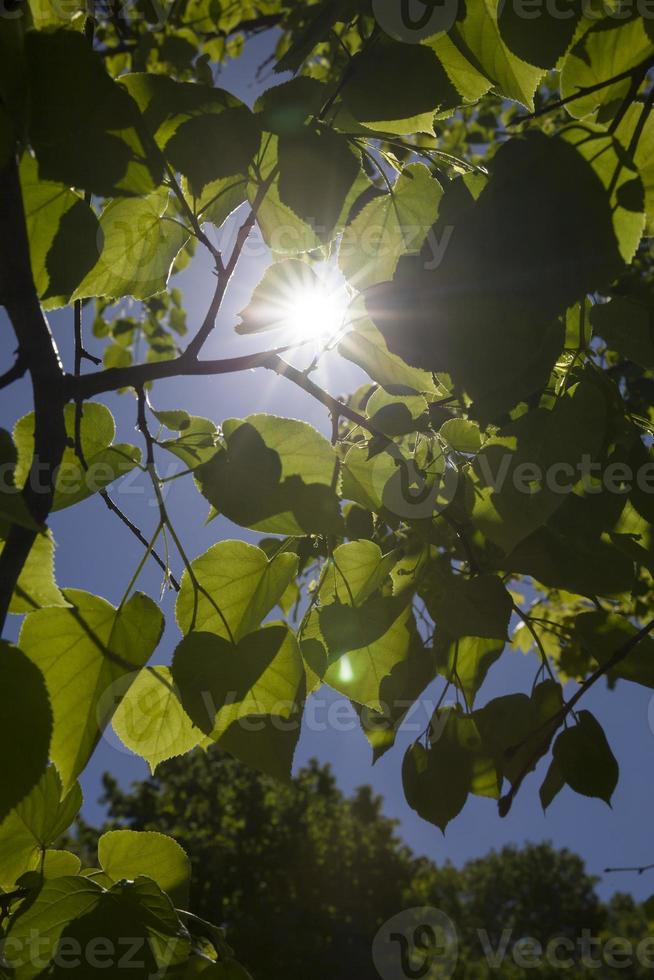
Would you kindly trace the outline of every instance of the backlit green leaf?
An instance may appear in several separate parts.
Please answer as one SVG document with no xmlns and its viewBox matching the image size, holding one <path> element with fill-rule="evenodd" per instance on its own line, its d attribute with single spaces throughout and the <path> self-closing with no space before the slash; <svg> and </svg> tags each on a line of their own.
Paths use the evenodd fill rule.
<svg viewBox="0 0 654 980">
<path fill-rule="evenodd" d="M 411 164 L 404 169 L 389 193 L 368 203 L 346 229 L 339 249 L 339 264 L 344 274 L 357 289 L 361 290 L 375 283 L 392 279 L 401 254 L 419 252 L 437 218 L 443 188 L 423 164 Z"/>
<path fill-rule="evenodd" d="M 62 795 L 61 779 L 52 764 L 43 774 L 39 781 L 21 803 L 13 809 L 0 826 L 0 887 L 9 890 L 25 871 L 38 870 L 43 852 L 61 836 L 72 823 L 82 804 L 82 796 L 79 785 L 75 783 L 66 795 Z"/>
<path fill-rule="evenodd" d="M 107 875 L 116 882 L 122 879 L 133 880 L 142 874 L 151 878 L 181 907 L 187 907 L 191 869 L 189 858 L 179 844 L 169 836 L 149 831 L 116 830 L 106 833 L 98 840 L 98 861 Z"/>
<path fill-rule="evenodd" d="M 222 425 L 227 448 L 218 451 L 212 459 L 195 472 L 203 494 L 217 511 L 242 526 L 278 534 L 337 533 L 342 532 L 342 519 L 337 498 L 333 489 L 336 477 L 336 456 L 328 441 L 307 423 L 268 415 L 254 415 L 244 420 L 230 419 Z"/>
<path fill-rule="evenodd" d="M 178 645 L 173 664 L 173 674 L 185 709 L 196 724 L 229 752 L 247 763 L 282 780 L 288 780 L 296 743 L 299 737 L 305 686 L 305 673 L 296 638 L 285 626 L 272 624 L 245 636 L 236 646 L 216 635 L 207 633 L 191 633 Z"/>
<path fill-rule="evenodd" d="M 183 634 L 194 630 L 213 633 L 229 639 L 228 626 L 231 633 L 231 638 L 237 641 L 258 628 L 265 617 L 278 603 L 297 572 L 298 556 L 284 551 L 270 561 L 262 550 L 245 541 L 221 541 L 192 562 L 191 567 L 196 583 L 196 587 L 188 571 L 184 573 L 176 608 L 177 619 Z"/>
<path fill-rule="evenodd" d="M 92 209 L 82 198 L 63 183 L 39 179 L 37 161 L 28 154 L 24 154 L 20 166 L 20 177 L 30 249 L 31 264 L 37 290 L 46 307 L 63 306 L 93 266 L 98 247 L 100 230 L 98 222 Z"/>
<path fill-rule="evenodd" d="M 136 676 L 135 672 L 147 662 L 158 643 L 163 629 L 163 618 L 157 606 L 146 596 L 138 592 L 119 610 L 100 598 L 79 590 L 68 590 L 63 594 L 72 607 L 65 609 L 52 608 L 33 612 L 26 618 L 21 631 L 21 643 L 25 653 L 44 675 L 54 714 L 54 729 L 50 754 L 62 778 L 65 790 L 71 787 L 86 765 L 118 703 Z"/>
<path fill-rule="evenodd" d="M 117 708 L 112 721 L 113 729 L 126 747 L 146 760 L 153 773 L 161 762 L 188 753 L 203 740 L 203 733 L 195 727 L 181 705 L 169 668 L 157 666 L 143 669 L 128 690 Z"/>
<path fill-rule="evenodd" d="M 75 292 L 74 299 L 100 296 L 110 298 L 130 296 L 140 299 L 146 298 L 165 289 L 174 260 L 188 238 L 188 232 L 171 216 L 166 214 L 169 204 L 169 193 L 166 188 L 142 198 L 126 200 L 114 200 L 106 206 L 100 218 L 101 248 L 96 263 Z"/>
<path fill-rule="evenodd" d="M 126 444 L 114 444 L 115 426 L 112 414 L 106 406 L 98 403 L 88 403 L 84 406 L 80 430 L 80 441 L 85 464 L 78 458 L 74 446 L 76 435 L 76 407 L 69 402 L 64 409 L 66 432 L 71 444 L 66 448 L 58 471 L 53 510 L 63 509 L 72 506 L 103 489 L 133 469 L 140 460 L 140 452 L 136 447 Z M 22 485 L 27 479 L 34 449 L 34 434 L 35 418 L 34 413 L 29 413 L 17 422 L 14 431 L 14 439 L 18 453 L 18 465 L 16 471 L 17 484 Z"/>
</svg>

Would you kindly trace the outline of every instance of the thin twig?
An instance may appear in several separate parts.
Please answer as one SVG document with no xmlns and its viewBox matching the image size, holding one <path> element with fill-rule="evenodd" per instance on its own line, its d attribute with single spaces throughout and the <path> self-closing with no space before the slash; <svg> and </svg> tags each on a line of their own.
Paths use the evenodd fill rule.
<svg viewBox="0 0 654 980">
<path fill-rule="evenodd" d="M 640 875 L 650 870 L 654 869 L 654 864 L 647 864 L 649 865 L 630 867 L 619 867 L 611 868 L 609 867 L 604 869 L 604 873 L 618 873 L 623 872 L 636 873 Z"/>
<path fill-rule="evenodd" d="M 153 559 L 168 577 L 171 584 L 175 591 L 180 592 L 179 582 L 170 574 L 166 564 L 138 527 L 127 516 L 114 501 L 104 488 L 99 491 L 99 495 L 109 510 L 116 515 L 119 519 L 146 549 Z M 74 305 L 75 357 L 75 376 L 80 377 L 82 359 L 84 351 L 83 342 L 82 301 L 76 301 Z M 75 400 L 74 449 L 81 465 L 85 472 L 89 469 L 83 449 L 81 434 L 83 415 L 83 399 L 79 397 Z M 87 354 L 87 358 L 94 359 Z"/>
<path fill-rule="evenodd" d="M 19 353 L 13 366 L 0 377 L 0 389 L 7 387 L 24 376 L 27 373 L 28 367 L 26 362 Z"/>
<path fill-rule="evenodd" d="M 545 106 L 533 113 L 521 116 L 509 124 L 510 128 L 528 121 L 532 121 L 566 106 L 571 103 L 602 90 L 612 85 L 636 76 L 642 72 L 646 75 L 650 68 L 654 67 L 654 58 L 650 58 L 636 66 L 622 72 L 608 79 L 590 86 L 580 87 L 578 91 Z"/>
<path fill-rule="evenodd" d="M 217 283 L 215 293 L 206 316 L 198 332 L 189 344 L 183 356 L 191 360 L 196 360 L 201 350 L 212 331 L 230 281 L 240 259 L 247 240 L 255 224 L 258 212 L 264 199 L 277 175 L 277 168 L 274 168 L 258 189 L 253 203 L 247 218 L 239 229 L 234 247 L 227 264 L 223 266 L 222 261 L 217 274 Z"/>
</svg>

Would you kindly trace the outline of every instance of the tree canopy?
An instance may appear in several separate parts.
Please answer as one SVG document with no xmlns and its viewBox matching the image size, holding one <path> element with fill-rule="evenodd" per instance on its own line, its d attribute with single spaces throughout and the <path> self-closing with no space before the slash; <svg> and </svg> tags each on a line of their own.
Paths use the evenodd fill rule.
<svg viewBox="0 0 654 980">
<path fill-rule="evenodd" d="M 275 973 L 290 980 L 305 980 L 308 963 L 315 980 L 332 980 L 335 976 L 378 980 L 369 954 L 373 939 L 381 925 L 403 908 L 432 906 L 443 910 L 456 925 L 461 953 L 455 980 L 487 976 L 486 949 L 498 950 L 509 932 L 498 977 L 524 976 L 512 960 L 513 948 L 528 936 L 546 944 L 553 936 L 577 940 L 583 929 L 606 942 L 616 935 L 637 944 L 650 933 L 651 902 L 641 907 L 619 892 L 606 904 L 596 894 L 598 879 L 589 875 L 578 856 L 547 844 L 507 847 L 466 863 L 461 869 L 415 857 L 398 836 L 395 823 L 383 815 L 382 800 L 363 785 L 349 798 L 338 789 L 329 767 L 312 761 L 286 785 L 252 770 L 216 748 L 164 763 L 153 776 L 123 791 L 111 775 L 104 776 L 103 802 L 109 818 L 99 831 L 81 822 L 72 845 L 85 860 L 94 860 L 98 835 L 118 829 L 170 834 L 185 847 L 193 868 L 192 905 L 198 915 L 223 922 L 229 938 L 255 977 L 268 973 L 272 948 L 275 952 Z M 582 950 L 575 950 L 574 977 L 597 975 L 597 971 L 583 969 Z M 620 976 L 620 969 L 607 969 L 606 976 Z M 637 967 L 633 976 L 648 975 Z"/>
<path fill-rule="evenodd" d="M 129 7 L 12 0 L 0 21 L 0 296 L 17 340 L 16 360 L 0 378 L 2 388 L 30 375 L 34 409 L 1 434 L 0 621 L 22 616 L 19 638 L 0 649 L 0 734 L 4 757 L 0 802 L 0 908 L 7 944 L 5 971 L 16 980 L 66 974 L 57 950 L 131 927 L 146 953 L 135 975 L 235 977 L 240 969 L 220 931 L 187 914 L 188 859 L 173 838 L 103 837 L 95 871 L 80 875 L 76 857 L 51 847 L 80 808 L 79 780 L 107 726 L 152 766 L 213 743 L 270 776 L 288 782 L 306 701 L 324 683 L 354 702 L 375 759 L 392 749 L 406 711 L 431 683 L 440 691 L 435 715 L 403 758 L 401 780 L 409 806 L 444 831 L 473 794 L 493 799 L 504 817 L 540 760 L 549 762 L 539 795 L 545 809 L 564 788 L 609 804 L 618 786 L 620 763 L 583 698 L 595 684 L 654 686 L 652 596 L 654 295 L 651 253 L 654 30 L 649 8 L 617 0 L 544 6 L 526 17 L 523 3 L 459 0 L 446 26 L 432 12 L 393 28 L 386 3 L 367 0 L 135 3 Z M 50 516 L 96 495 L 144 548 L 138 568 L 115 568 L 125 593 L 119 604 L 56 580 Z M 168 399 L 166 379 L 233 375 L 253 368 L 284 378 L 325 409 L 325 433 L 300 420 L 266 414 L 207 419 Z M 233 329 L 261 346 L 227 358 L 202 356 L 254 228 L 267 244 L 271 263 Z M 241 530 L 198 555 L 189 554 L 165 503 L 161 466 L 172 459 L 210 518 L 221 515 Z M 219 67 L 260 30 L 276 31 L 275 80 L 251 107 L 220 85 Z M 483 702 L 482 682 L 512 645 L 541 657 L 532 687 Z M 201 323 L 191 323 L 175 277 L 201 249 L 212 261 L 216 288 Z M 143 566 L 158 562 L 165 587 L 177 592 L 173 662 L 152 667 L 166 625 L 157 601 L 137 590 Z M 140 528 L 111 495 L 120 477 L 138 470 L 149 476 L 157 506 L 152 526 Z M 367 382 L 345 398 L 320 386 L 314 372 L 328 352 L 358 366 Z M 47 316 L 68 309 L 75 357 L 63 364 Z M 123 391 L 139 433 L 121 434 L 102 396 Z M 230 219 L 239 228 L 231 248 L 216 245 L 214 231 Z M 23 952 L 34 933 L 44 942 L 45 967 Z M 331 274 L 339 275 L 342 304 L 333 296 Z"/>
</svg>

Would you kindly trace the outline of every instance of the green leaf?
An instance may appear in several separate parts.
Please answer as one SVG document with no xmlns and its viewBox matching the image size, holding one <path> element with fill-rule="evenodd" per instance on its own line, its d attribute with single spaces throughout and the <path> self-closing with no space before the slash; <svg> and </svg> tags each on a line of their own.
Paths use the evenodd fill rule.
<svg viewBox="0 0 654 980">
<path fill-rule="evenodd" d="M 236 327 L 236 332 L 240 334 L 252 334 L 291 326 L 293 306 L 299 294 L 306 293 L 317 296 L 320 289 L 320 280 L 310 265 L 298 259 L 288 259 L 269 266 L 260 282 L 256 287 L 248 306 L 240 313 L 241 321 Z"/>
<path fill-rule="evenodd" d="M 536 18 L 531 14 L 526 17 L 524 9 L 513 3 L 502 3 L 499 8 L 499 29 L 503 42 L 512 53 L 525 62 L 543 69 L 552 69 L 567 51 L 575 36 L 579 22 L 585 9 L 582 0 L 566 0 L 562 6 L 552 9 L 545 5 L 534 11 Z"/>
<path fill-rule="evenodd" d="M 403 169 L 390 192 L 368 203 L 344 232 L 339 251 L 339 264 L 342 271 L 355 288 L 361 290 L 376 283 L 392 279 L 401 254 L 418 252 L 423 246 L 431 227 L 435 224 L 443 191 L 440 184 L 423 164 L 411 164 Z"/>
<path fill-rule="evenodd" d="M 280 198 L 279 175 L 274 173 L 278 168 L 278 136 L 273 136 L 265 142 L 256 177 L 251 177 L 246 192 L 251 205 L 257 204 L 257 223 L 265 243 L 270 249 L 274 258 L 304 254 L 321 248 L 322 242 L 316 230 L 310 222 L 304 220 L 287 204 Z"/>
<path fill-rule="evenodd" d="M 460 99 L 435 53 L 426 46 L 399 43 L 383 35 L 368 51 L 359 55 L 357 65 L 341 96 L 342 106 L 357 120 L 368 128 L 403 135 L 419 132 L 433 134 L 433 122 L 435 113 L 442 108 L 457 105 Z"/>
<path fill-rule="evenodd" d="M 6 754 L 0 786 L 0 820 L 4 820 L 10 810 L 22 801 L 38 782 L 47 765 L 53 726 L 52 711 L 42 672 L 21 650 L 4 641 L 0 641 L 0 743 L 12 749 Z"/>
<path fill-rule="evenodd" d="M 261 135 L 257 119 L 246 106 L 226 109 L 219 113 L 211 112 L 195 115 L 180 124 L 165 146 L 165 155 L 175 169 L 184 175 L 194 196 L 199 197 L 210 182 L 246 173 L 259 148 Z"/>
<path fill-rule="evenodd" d="M 160 762 L 186 754 L 196 747 L 203 739 L 203 733 L 193 725 L 182 706 L 169 667 L 156 666 L 143 669 L 128 690 L 117 708 L 112 721 L 114 731 L 127 748 L 147 761 L 153 774 Z"/>
<path fill-rule="evenodd" d="M 280 200 L 304 221 L 312 227 L 321 240 L 329 240 L 341 213 L 347 197 L 360 171 L 360 161 L 345 137 L 330 129 L 307 126 L 299 133 L 284 133 L 278 138 L 279 192 Z M 321 192 L 316 193 L 317 186 Z"/>
<path fill-rule="evenodd" d="M 462 691 L 468 706 L 471 708 L 491 666 L 500 658 L 504 649 L 504 643 L 493 638 L 484 638 L 477 636 L 466 636 L 459 639 L 451 639 L 444 630 L 436 634 L 434 649 L 440 671 L 448 680 Z"/>
<path fill-rule="evenodd" d="M 305 670 L 295 637 L 285 626 L 272 624 L 247 635 L 236 645 L 210 633 L 191 633 L 178 645 L 173 662 L 173 674 L 185 709 L 196 725 L 226 750 L 248 764 L 288 782 L 294 752 L 300 732 L 301 711 L 305 690 Z"/>
<path fill-rule="evenodd" d="M 105 873 L 115 882 L 122 879 L 133 880 L 143 875 L 153 879 L 160 888 L 168 894 L 174 903 L 183 908 L 188 904 L 191 870 L 190 860 L 181 846 L 169 836 L 149 831 L 116 830 L 103 834 L 98 841 L 98 860 Z"/>
<path fill-rule="evenodd" d="M 330 94 L 327 86 L 322 82 L 305 74 L 287 82 L 273 87 L 262 93 L 255 105 L 255 110 L 260 116 L 262 130 L 279 135 L 299 132 L 310 117 L 317 115 Z"/>
<path fill-rule="evenodd" d="M 481 448 L 482 443 L 479 427 L 476 423 L 462 419 L 452 419 L 445 422 L 440 430 L 440 435 L 453 450 L 467 454 L 476 454 Z"/>
<path fill-rule="evenodd" d="M 396 736 L 406 716 L 427 686 L 433 681 L 436 674 L 436 665 L 432 650 L 425 646 L 417 635 L 413 635 L 408 657 L 396 664 L 382 680 L 379 687 L 379 700 L 383 711 L 378 712 L 369 707 L 355 704 L 358 709 L 362 728 L 373 750 L 373 762 L 377 762 L 395 743 Z"/>
<path fill-rule="evenodd" d="M 298 556 L 284 551 L 270 561 L 261 549 L 245 542 L 236 540 L 220 542 L 190 563 L 197 589 L 187 569 L 183 575 L 176 607 L 177 622 L 184 634 L 194 630 L 213 633 L 229 639 L 228 626 L 233 640 L 237 641 L 258 628 L 265 617 L 280 601 L 287 588 L 295 579 L 298 565 Z"/>
<path fill-rule="evenodd" d="M 16 484 L 16 469 L 18 461 L 18 452 L 11 435 L 5 429 L 0 429 L 0 464 L 2 468 L 3 478 L 0 482 L 0 529 L 3 522 L 14 524 L 36 531 L 44 530 L 32 516 L 20 492 L 20 488 Z"/>
<path fill-rule="evenodd" d="M 398 469 L 395 457 L 384 451 L 371 457 L 367 447 L 354 445 L 348 452 L 342 467 L 342 494 L 344 498 L 354 501 L 372 512 L 379 512 L 385 505 L 387 498 L 384 490 L 396 477 Z"/>
<path fill-rule="evenodd" d="M 559 489 L 561 469 L 571 483 L 580 477 L 578 470 L 585 456 L 594 459 L 602 444 L 606 409 L 603 396 L 597 387 L 583 381 L 558 400 L 552 410 L 539 408 L 524 414 L 487 441 L 473 465 L 475 484 L 474 520 L 484 534 L 508 553 L 521 541 L 546 522 L 565 501 L 567 494 Z M 551 480 L 553 472 L 557 472 L 557 481 Z"/>
<path fill-rule="evenodd" d="M 470 59 L 465 55 L 470 53 L 456 35 L 443 33 L 427 39 L 423 42 L 435 52 L 449 79 L 464 103 L 476 103 L 491 90 L 492 83 L 480 69 L 479 65 L 471 63 L 476 60 L 471 54 Z"/>
<path fill-rule="evenodd" d="M 243 420 L 231 419 L 224 422 L 223 431 L 226 445 L 196 471 L 196 477 L 203 494 L 217 511 L 241 526 L 277 534 L 293 535 L 316 534 L 341 534 L 343 529 L 338 499 L 333 489 L 336 477 L 337 457 L 329 442 L 311 426 L 301 421 L 260 414 Z"/>
<path fill-rule="evenodd" d="M 54 849 L 46 849 L 38 861 L 38 867 L 34 868 L 32 872 L 40 878 L 51 879 L 77 875 L 81 869 L 81 859 L 75 854 L 69 851 Z"/>
<path fill-rule="evenodd" d="M 541 757 L 548 751 L 551 739 L 559 727 L 563 698 L 561 685 L 549 680 L 538 685 L 530 697 L 523 694 L 512 694 L 493 699 L 482 708 L 475 711 L 473 715 L 485 749 L 494 759 L 497 772 L 514 784 L 523 774 L 527 766 L 531 772 Z"/>
<path fill-rule="evenodd" d="M 461 576 L 453 576 L 443 583 L 442 589 L 437 590 L 436 594 L 427 598 L 429 610 L 438 627 L 442 629 L 454 640 L 472 636 L 503 640 L 508 640 L 508 628 L 512 610 L 512 598 L 500 578 L 492 575 L 480 575 L 466 580 Z"/>
<path fill-rule="evenodd" d="M 378 713 L 385 710 L 381 700 L 381 684 L 396 666 L 408 658 L 415 627 L 411 613 L 411 608 L 403 598 L 378 597 L 369 599 L 355 607 L 335 601 L 313 611 L 303 632 L 303 651 L 313 672 L 328 685 L 359 704 L 367 706 Z"/>
<path fill-rule="evenodd" d="M 192 422 L 192 417 L 184 410 L 165 410 L 157 411 L 153 410 L 152 413 L 161 424 L 172 431 L 181 432 L 189 429 Z"/>
<path fill-rule="evenodd" d="M 173 262 L 189 237 L 188 232 L 168 215 L 169 191 L 164 188 L 142 198 L 112 201 L 105 208 L 100 218 L 100 224 L 102 247 L 96 263 L 75 292 L 74 299 L 100 296 L 115 299 L 127 296 L 143 299 L 165 290 Z"/>
<path fill-rule="evenodd" d="M 492 759 L 485 751 L 474 718 L 455 709 L 440 709 L 432 720 L 430 727 L 430 744 L 427 750 L 419 741 L 410 746 L 404 758 L 402 776 L 405 795 L 408 803 L 422 818 L 434 824 L 444 832 L 449 822 L 461 812 L 470 792 L 495 797 L 499 795 L 498 776 Z"/>
<path fill-rule="evenodd" d="M 215 739 L 220 738 L 231 724 L 250 715 L 274 714 L 286 719 L 295 713 L 299 687 L 304 675 L 295 637 L 285 626 L 273 624 L 251 632 L 234 644 L 214 634 L 192 632 L 180 642 L 176 650 L 173 665 L 173 676 L 179 688 L 183 706 L 196 725 Z"/>
<path fill-rule="evenodd" d="M 61 464 L 58 470 L 53 507 L 55 511 L 72 506 L 106 487 L 133 469 L 140 460 L 140 452 L 136 447 L 126 444 L 113 444 L 115 425 L 112 414 L 106 406 L 93 402 L 84 404 L 80 433 L 81 446 L 86 466 L 83 466 L 72 447 L 75 441 L 76 423 L 76 407 L 70 403 L 65 406 L 64 413 L 67 437 L 71 444 L 65 449 Z M 14 439 L 18 452 L 17 483 L 22 486 L 27 480 L 34 450 L 34 435 L 35 417 L 33 411 L 18 421 L 14 429 Z"/>
<path fill-rule="evenodd" d="M 424 429 L 428 415 L 428 404 L 423 395 L 405 396 L 391 395 L 382 388 L 378 388 L 369 399 L 366 405 L 366 413 L 377 430 L 381 431 L 390 437 L 395 437 L 412 434 L 418 429 Z"/>
<path fill-rule="evenodd" d="M 626 158 L 617 138 L 587 124 L 570 126 L 563 132 L 563 138 L 572 145 L 591 167 L 604 189 L 606 198 L 610 203 L 614 234 L 622 261 L 627 264 L 633 260 L 645 229 L 645 190 L 637 168 Z"/>
<path fill-rule="evenodd" d="M 20 165 L 20 178 L 30 249 L 31 262 L 36 288 L 46 308 L 67 305 L 72 294 L 93 266 L 98 247 L 99 225 L 92 208 L 77 194 L 64 184 L 46 180 L 39 180 L 37 161 L 25 152 Z"/>
<path fill-rule="evenodd" d="M 86 13 L 83 5 L 76 2 L 71 2 L 64 4 L 57 3 L 56 0 L 30 0 L 29 7 L 33 24 L 36 29 L 41 30 L 67 26 L 74 26 L 77 21 L 79 25 L 79 15 Z"/>
<path fill-rule="evenodd" d="M 578 616 L 575 621 L 575 633 L 583 650 L 587 651 L 598 665 L 602 666 L 637 634 L 637 628 L 620 616 L 597 612 L 590 612 Z M 641 639 L 628 656 L 609 672 L 608 676 L 611 681 L 621 678 L 654 689 L 654 641 L 648 636 Z"/>
<path fill-rule="evenodd" d="M 577 724 L 563 731 L 558 737 L 553 748 L 553 757 L 568 785 L 578 793 L 586 796 L 598 798 L 609 804 L 619 778 L 619 768 L 601 727 L 593 715 L 587 711 L 580 711 Z"/>
<path fill-rule="evenodd" d="M 634 585 L 634 568 L 633 559 L 619 551 L 613 544 L 594 535 L 589 531 L 580 529 L 578 513 L 588 506 L 587 500 L 572 495 L 568 503 L 576 501 L 578 506 L 570 516 L 570 522 L 563 523 L 563 511 L 567 509 L 567 504 L 563 505 L 546 528 L 540 528 L 520 543 L 502 563 L 503 570 L 532 576 L 544 585 L 588 596 L 616 595 L 629 591 Z"/>
<path fill-rule="evenodd" d="M 74 919 L 87 916 L 95 910 L 103 893 L 99 885 L 86 878 L 76 876 L 59 878 L 45 881 L 33 902 L 21 914 L 13 919 L 7 937 L 12 939 L 6 945 L 5 957 L 9 966 L 14 968 L 16 980 L 30 980 L 38 975 L 54 956 L 61 939 Z M 38 957 L 25 957 L 25 951 L 37 937 L 40 944 Z M 108 930 L 110 924 L 107 920 L 103 934 Z"/>
<path fill-rule="evenodd" d="M 634 163 L 644 186 L 647 221 L 646 234 L 651 237 L 654 232 L 654 117 L 648 112 L 647 107 L 639 104 L 632 104 L 627 110 L 623 119 L 615 131 L 616 137 L 625 148 L 629 148 L 635 136 L 638 127 L 640 131 L 636 148 L 631 147 Z M 647 115 L 643 126 L 643 113 Z"/>
<path fill-rule="evenodd" d="M 235 210 L 247 201 L 247 179 L 243 176 L 234 176 L 208 182 L 201 195 L 193 201 L 194 209 L 200 218 L 202 223 L 209 221 L 219 229 Z"/>
<path fill-rule="evenodd" d="M 220 113 L 226 109 L 239 107 L 244 105 L 239 99 L 222 89 L 205 85 L 178 81 L 162 73 L 131 72 L 120 76 L 119 84 L 126 90 L 137 105 L 142 115 L 144 126 L 162 150 L 182 123 L 208 112 Z"/>
<path fill-rule="evenodd" d="M 319 42 L 327 37 L 339 20 L 348 21 L 352 14 L 352 7 L 351 0 L 323 0 L 310 8 L 302 18 L 302 25 L 289 49 L 285 53 L 275 66 L 275 72 L 297 71 Z"/>
<path fill-rule="evenodd" d="M 179 430 L 180 436 L 173 440 L 163 440 L 160 445 L 176 456 L 190 469 L 194 469 L 203 462 L 207 462 L 215 455 L 218 431 L 214 422 L 208 419 L 193 416 L 188 418 L 188 425 L 185 416 L 183 425 Z M 169 413 L 165 413 L 169 416 L 168 423 L 173 421 Z M 167 424 L 161 417 L 162 424 Z"/>
<path fill-rule="evenodd" d="M 55 544 L 50 531 L 37 535 L 21 572 L 9 608 L 9 612 L 15 614 L 29 613 L 35 609 L 55 606 L 64 607 L 68 605 L 57 585 L 54 574 L 54 556 Z M 0 539 L 0 554 L 4 548 L 4 542 Z"/>
<path fill-rule="evenodd" d="M 490 179 L 464 177 L 451 183 L 441 203 L 435 234 L 440 242 L 449 227 L 451 239 L 439 265 L 429 268 L 426 246 L 419 257 L 402 257 L 392 284 L 374 286 L 367 292 L 366 305 L 373 320 L 383 333 L 390 350 L 411 365 L 431 371 L 444 371 L 475 400 L 476 414 L 493 419 L 545 386 L 564 343 L 564 330 L 558 318 L 586 294 L 604 287 L 623 270 L 625 256 L 642 230 L 643 215 L 621 207 L 617 214 L 607 191 L 608 172 L 614 153 L 610 139 L 603 135 L 602 160 L 589 161 L 595 144 L 571 145 L 572 136 L 549 138 L 536 131 L 502 144 L 489 165 Z M 591 253 L 586 246 L 590 239 L 594 244 Z M 622 180 L 631 177 L 625 169 Z"/>
<path fill-rule="evenodd" d="M 416 392 L 433 392 L 435 387 L 432 373 L 408 366 L 399 356 L 390 351 L 383 335 L 370 319 L 357 320 L 355 328 L 345 336 L 338 346 L 339 354 L 362 368 L 372 380 L 383 386 L 387 391 L 397 394 L 404 394 Z"/>
<path fill-rule="evenodd" d="M 71 970 L 70 950 L 94 950 L 98 957 L 86 957 L 83 974 L 89 979 L 106 975 L 107 967 L 120 968 L 122 976 L 141 980 L 182 964 L 190 955 L 190 942 L 186 939 L 178 918 L 168 898 L 149 877 L 139 877 L 133 882 L 121 882 L 106 890 L 86 876 L 47 879 L 29 905 L 12 921 L 8 935 L 7 958 L 17 980 L 31 980 L 46 969 L 53 980 L 62 980 Z M 109 953 L 105 942 L 101 951 L 94 945 L 101 936 L 111 944 Z M 36 942 L 39 955 L 26 956 L 25 951 L 33 948 Z M 127 941 L 133 954 L 128 956 Z"/>
<path fill-rule="evenodd" d="M 653 321 L 651 310 L 633 297 L 615 296 L 610 302 L 595 305 L 591 312 L 591 321 L 594 334 L 600 336 L 610 349 L 648 369 L 654 369 L 654 336 L 652 332 Z"/>
<path fill-rule="evenodd" d="M 77 782 L 66 795 L 62 795 L 61 778 L 52 764 L 46 770 L 29 794 L 11 812 L 0 826 L 0 888 L 11 889 L 23 872 L 39 869 L 43 852 L 61 836 L 72 823 L 82 804 L 82 794 Z"/>
<path fill-rule="evenodd" d="M 135 672 L 146 663 L 159 641 L 163 628 L 163 617 L 156 605 L 145 595 L 137 593 L 119 610 L 100 598 L 79 590 L 68 590 L 63 594 L 72 607 L 67 609 L 50 608 L 33 612 L 25 619 L 21 631 L 21 643 L 25 653 L 44 675 L 54 714 L 54 729 L 50 754 L 61 775 L 66 791 L 85 767 L 118 703 L 136 676 Z"/>
<path fill-rule="evenodd" d="M 567 98 L 582 89 L 591 88 L 639 65 L 654 54 L 654 45 L 648 35 L 644 19 L 632 13 L 627 19 L 608 17 L 592 25 L 584 34 L 568 55 L 562 67 L 560 88 L 562 97 Z M 567 104 L 567 111 L 577 118 L 587 117 L 601 108 L 606 109 L 607 119 L 611 118 L 628 94 L 631 80 L 627 78 L 612 85 L 605 85 L 593 92 L 585 94 Z"/>
<path fill-rule="evenodd" d="M 528 64 L 511 51 L 504 42 L 498 21 L 499 0 L 481 0 L 477 2 L 466 1 L 464 18 L 458 21 L 455 30 L 464 44 L 470 61 L 481 69 L 493 83 L 494 87 L 501 96 L 523 104 L 530 110 L 534 109 L 533 97 L 544 73 L 542 69 Z"/>
<path fill-rule="evenodd" d="M 544 811 L 547 809 L 557 795 L 565 787 L 565 779 L 557 761 L 552 760 L 542 785 L 539 792 L 540 800 Z"/>
<path fill-rule="evenodd" d="M 392 552 L 384 556 L 378 545 L 369 540 L 359 540 L 340 545 L 334 550 L 330 563 L 330 568 L 323 577 L 319 595 L 321 603 L 334 602 L 345 604 L 361 605 L 384 585 L 398 558 L 397 552 Z"/>
<path fill-rule="evenodd" d="M 30 139 L 38 160 L 40 177 L 79 187 L 105 197 L 117 192 L 142 194 L 151 191 L 161 180 L 160 162 L 145 149 L 141 119 L 137 106 L 122 86 L 115 83 L 106 72 L 100 56 L 93 52 L 82 33 L 64 30 L 50 32 L 30 31 L 24 36 L 31 94 Z"/>
</svg>

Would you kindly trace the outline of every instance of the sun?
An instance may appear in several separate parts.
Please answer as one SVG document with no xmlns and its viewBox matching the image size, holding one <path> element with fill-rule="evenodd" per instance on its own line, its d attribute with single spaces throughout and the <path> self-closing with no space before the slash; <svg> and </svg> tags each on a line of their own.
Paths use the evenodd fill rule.
<svg viewBox="0 0 654 980">
<path fill-rule="evenodd" d="M 312 343 L 318 348 L 328 349 L 339 339 L 351 322 L 352 291 L 342 273 L 333 261 L 325 261 L 312 264 L 299 259 L 290 259 L 271 264 L 253 294 L 250 302 L 240 315 L 242 323 L 237 326 L 237 332 L 247 334 L 271 330 L 279 331 L 281 342 L 294 346 L 304 346 Z"/>
<path fill-rule="evenodd" d="M 341 290 L 322 284 L 301 289 L 295 297 L 289 297 L 285 328 L 298 340 L 309 339 L 327 339 L 338 333 L 344 323 L 347 301 Z"/>
</svg>

